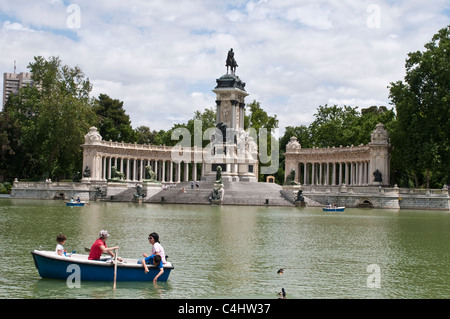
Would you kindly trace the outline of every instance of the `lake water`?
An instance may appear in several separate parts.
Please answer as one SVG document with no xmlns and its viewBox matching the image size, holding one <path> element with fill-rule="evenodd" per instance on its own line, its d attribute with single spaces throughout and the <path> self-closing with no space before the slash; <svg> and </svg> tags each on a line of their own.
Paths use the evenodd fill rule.
<svg viewBox="0 0 450 319">
<path fill-rule="evenodd" d="M 199 206 L 93 202 L 84 207 L 67 207 L 60 201 L 0 199 L 0 298 L 41 298 L 45 299 L 72 298 L 119 298 L 204 299 L 233 298 L 276 299 L 279 291 L 285 287 L 288 299 L 299 298 L 450 298 L 450 212 L 432 211 L 358 209 L 347 209 L 342 213 L 324 213 L 318 208 L 306 208 Z M 34 249 L 55 250 L 57 234 L 64 233 L 68 238 L 64 248 L 82 252 L 94 242 L 100 229 L 106 229 L 111 234 L 106 244 L 120 246 L 119 255 L 137 258 L 151 249 L 147 239 L 149 232 L 159 232 L 161 243 L 174 267 L 167 282 L 149 283 L 118 282 L 115 292 L 110 282 L 82 282 L 80 288 L 69 288 L 64 280 L 43 279 L 39 277 L 30 252 Z M 285 270 L 283 275 L 276 274 L 281 267 Z"/>
</svg>

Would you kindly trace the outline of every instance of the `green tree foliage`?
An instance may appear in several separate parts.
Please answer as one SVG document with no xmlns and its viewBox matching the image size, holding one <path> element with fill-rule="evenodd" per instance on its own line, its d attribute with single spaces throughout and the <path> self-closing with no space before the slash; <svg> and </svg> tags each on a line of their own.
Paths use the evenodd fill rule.
<svg viewBox="0 0 450 319">
<path fill-rule="evenodd" d="M 38 56 L 28 66 L 32 76 L 33 85 L 21 89 L 18 94 L 11 97 L 6 110 L 7 115 L 3 118 L 8 122 L 8 138 L 11 143 L 7 155 L 10 165 L 7 171 L 9 177 L 41 179 L 48 177 L 57 180 L 64 178 L 71 178 L 74 173 L 81 170 L 82 156 L 82 150 L 80 146 L 84 140 L 84 136 L 91 125 L 95 124 L 95 114 L 92 110 L 92 100 L 88 97 L 92 87 L 89 81 L 78 67 L 70 67 L 62 64 L 58 57 L 52 57 L 48 59 Z"/>
<path fill-rule="evenodd" d="M 99 132 L 103 139 L 107 141 L 111 140 L 113 141 L 131 143 L 137 142 L 138 138 L 137 132 L 132 128 L 130 119 L 123 107 L 123 102 L 117 99 L 113 99 L 105 94 L 100 94 L 95 104 L 94 109 L 95 113 L 98 115 L 100 124 L 99 127 Z"/>
<path fill-rule="evenodd" d="M 398 120 L 391 140 L 395 146 L 394 155 L 398 158 L 393 168 L 402 173 L 408 183 L 412 179 L 414 186 L 439 187 L 450 182 L 450 86 L 450 26 L 447 26 L 434 35 L 431 41 L 424 46 L 426 50 L 409 53 L 405 63 L 406 75 L 403 81 L 398 81 L 390 84 L 390 98 L 396 109 Z"/>
<path fill-rule="evenodd" d="M 205 108 L 203 112 L 198 111 L 198 110 L 194 112 L 194 116 L 186 123 L 179 123 L 174 125 L 170 130 L 166 131 L 159 131 L 157 134 L 156 141 L 163 145 L 173 146 L 180 142 L 180 140 L 172 138 L 172 133 L 179 128 L 187 129 L 190 133 L 190 138 L 191 146 L 194 146 L 195 141 L 194 136 L 196 133 L 201 139 L 202 147 L 204 147 L 210 143 L 209 136 L 205 136 L 205 131 L 216 126 L 216 111 L 212 108 Z M 196 121 L 202 125 L 195 125 Z M 196 129 L 200 131 L 195 132 Z M 202 138 L 205 137 L 205 140 Z"/>
<path fill-rule="evenodd" d="M 273 134 L 272 130 L 278 128 L 278 124 L 279 122 L 276 115 L 271 116 L 261 107 L 260 103 L 254 100 L 254 101 L 246 106 L 249 114 L 244 117 L 244 129 L 254 129 L 257 135 L 257 140 L 255 141 L 258 146 L 260 155 L 258 169 L 259 169 L 258 176 L 259 181 L 265 181 L 265 176 L 260 174 L 262 166 L 272 166 L 272 158 L 277 158 L 278 163 L 279 165 L 279 147 L 273 147 L 276 154 L 272 154 L 272 140 Z"/>
<path fill-rule="evenodd" d="M 313 146 L 318 147 L 336 146 L 337 147 L 341 145 L 350 145 L 354 143 L 355 128 L 357 127 L 357 121 L 359 114 L 357 107 L 353 108 L 348 106 L 340 107 L 336 105 L 330 107 L 326 106 L 318 106 L 317 113 L 313 115 L 316 117 L 315 121 L 310 124 L 309 128 L 312 139 Z"/>
<path fill-rule="evenodd" d="M 285 131 L 284 136 L 280 138 L 280 147 L 284 150 L 291 137 L 295 136 L 301 144 L 303 148 L 336 146 L 334 147 L 366 144 L 370 142 L 371 133 L 375 128 L 378 123 L 383 123 L 389 127 L 396 117 L 393 109 L 388 109 L 384 106 L 374 106 L 358 111 L 358 107 L 345 106 L 341 107 L 334 105 L 330 107 L 326 105 L 324 106 L 319 106 L 315 115 L 316 119 L 308 126 L 291 127 L 287 127 Z"/>
</svg>

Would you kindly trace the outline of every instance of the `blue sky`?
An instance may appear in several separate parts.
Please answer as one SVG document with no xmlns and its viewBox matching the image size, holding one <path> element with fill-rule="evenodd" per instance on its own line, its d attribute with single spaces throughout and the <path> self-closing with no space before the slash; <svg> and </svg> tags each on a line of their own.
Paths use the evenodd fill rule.
<svg viewBox="0 0 450 319">
<path fill-rule="evenodd" d="M 215 106 L 214 88 L 218 77 L 226 73 L 225 62 L 227 51 L 233 47 L 238 64 L 237 75 L 246 83 L 247 103 L 257 100 L 270 115 L 276 114 L 280 122 L 280 128 L 310 124 L 319 105 L 348 105 L 361 108 L 377 105 L 389 106 L 388 84 L 404 78 L 404 62 L 408 52 L 420 50 L 438 30 L 450 23 L 450 1 L 438 0 L 425 1 L 351 0 L 338 1 L 260 0 L 256 1 L 156 0 L 145 1 L 89 0 L 62 1 L 58 0 L 0 0 L 0 73 L 12 72 L 15 59 L 18 72 L 24 72 L 34 56 L 59 56 L 64 64 L 80 67 L 93 83 L 93 97 L 103 93 L 123 101 L 134 128 L 144 124 L 152 129 L 169 129 L 175 123 L 186 123 L 196 111 Z"/>
</svg>

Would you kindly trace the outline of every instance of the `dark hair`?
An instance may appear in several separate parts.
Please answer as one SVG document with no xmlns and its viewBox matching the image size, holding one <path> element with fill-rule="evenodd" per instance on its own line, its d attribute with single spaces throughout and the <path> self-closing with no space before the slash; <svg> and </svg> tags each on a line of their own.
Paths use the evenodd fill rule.
<svg viewBox="0 0 450 319">
<path fill-rule="evenodd" d="M 153 237 L 154 241 L 159 243 L 159 235 L 155 232 L 154 232 L 150 234 L 149 237 Z"/>
<path fill-rule="evenodd" d="M 153 257 L 153 261 L 155 264 L 155 261 L 158 265 L 161 261 L 161 257 L 160 255 L 156 255 Z"/>
<path fill-rule="evenodd" d="M 59 234 L 56 239 L 58 243 L 62 242 L 67 239 L 65 235 L 61 234 Z"/>
</svg>

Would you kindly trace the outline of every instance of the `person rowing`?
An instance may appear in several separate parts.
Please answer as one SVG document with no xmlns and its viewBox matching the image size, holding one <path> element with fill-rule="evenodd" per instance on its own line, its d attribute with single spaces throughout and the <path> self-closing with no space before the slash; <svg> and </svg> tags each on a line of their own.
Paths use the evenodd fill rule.
<svg viewBox="0 0 450 319">
<path fill-rule="evenodd" d="M 101 258 L 102 253 L 108 254 L 112 257 L 116 256 L 115 255 L 113 251 L 120 248 L 117 246 L 112 247 L 108 247 L 107 248 L 106 241 L 109 236 L 109 232 L 105 230 L 101 230 L 99 233 L 99 238 L 92 244 L 88 258 L 90 260 L 95 260 L 106 261 L 110 259 L 111 258 Z M 118 257 L 117 260 L 119 261 L 123 261 L 122 258 Z"/>
</svg>

